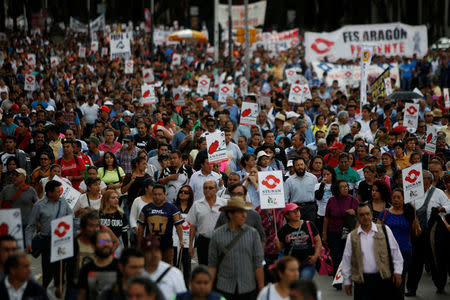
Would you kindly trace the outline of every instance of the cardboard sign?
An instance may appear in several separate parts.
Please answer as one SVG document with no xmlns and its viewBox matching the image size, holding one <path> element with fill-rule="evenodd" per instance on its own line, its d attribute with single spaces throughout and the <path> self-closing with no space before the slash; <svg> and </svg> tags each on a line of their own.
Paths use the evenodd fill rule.
<svg viewBox="0 0 450 300">
<path fill-rule="evenodd" d="M 68 258 L 72 257 L 74 252 L 73 249 L 73 215 L 68 215 L 51 221 L 51 258 L 50 260 L 52 263 L 58 261 Z"/>
<path fill-rule="evenodd" d="M 172 65 L 177 66 L 179 66 L 181 63 L 181 55 L 176 53 L 174 55 L 173 53 L 172 60 Z"/>
<path fill-rule="evenodd" d="M 99 43 L 96 41 L 92 41 L 91 44 L 91 49 L 90 47 L 91 52 L 97 52 L 99 47 Z"/>
<path fill-rule="evenodd" d="M 404 203 L 408 203 L 413 202 L 415 207 L 415 201 L 420 198 L 423 197 L 424 193 L 422 163 L 418 163 L 402 170 L 402 174 L 404 197 Z"/>
<path fill-rule="evenodd" d="M 404 119 L 403 124 L 407 129 L 410 133 L 412 133 L 416 132 L 418 124 L 419 114 L 419 104 L 407 103 L 405 105 L 404 115 Z"/>
<path fill-rule="evenodd" d="M 124 33 L 116 33 L 110 35 L 110 50 L 111 60 L 113 60 L 117 58 L 129 59 L 131 55 L 130 39 L 127 37 L 129 36 Z"/>
<path fill-rule="evenodd" d="M 143 77 L 144 83 L 149 83 L 154 81 L 154 76 L 153 69 L 151 68 L 146 68 L 148 69 L 143 69 Z"/>
<path fill-rule="evenodd" d="M 218 100 L 220 102 L 225 103 L 228 96 L 229 96 L 233 97 L 234 93 L 234 85 L 232 84 L 221 84 L 219 89 L 219 93 Z"/>
<path fill-rule="evenodd" d="M 284 186 L 283 177 L 282 171 L 268 171 L 266 172 L 258 172 L 258 181 L 260 201 L 260 205 L 261 209 L 268 209 L 285 208 Z"/>
<path fill-rule="evenodd" d="M 361 77 L 360 96 L 360 100 L 362 105 L 366 104 L 367 102 L 367 87 L 369 67 L 372 57 L 372 52 L 371 48 L 367 46 L 363 46 L 363 48 L 361 54 Z"/>
<path fill-rule="evenodd" d="M 297 83 L 298 77 L 297 72 L 297 68 L 288 68 L 290 69 L 286 69 L 285 72 L 286 79 L 289 84 L 292 84 Z"/>
<path fill-rule="evenodd" d="M 29 91 L 31 92 L 35 90 L 36 86 L 36 77 L 34 74 L 30 73 L 25 76 L 24 90 Z"/>
<path fill-rule="evenodd" d="M 198 82 L 197 89 L 197 93 L 202 96 L 205 95 L 207 95 L 209 92 L 210 85 L 211 81 L 211 79 L 207 77 L 200 77 Z"/>
<path fill-rule="evenodd" d="M 172 91 L 174 99 L 175 105 L 180 106 L 184 106 L 185 104 L 184 97 L 184 93 L 183 95 L 184 90 L 180 87 L 173 89 Z"/>
<path fill-rule="evenodd" d="M 302 103 L 304 102 L 302 86 L 298 84 L 292 84 L 291 86 L 289 95 L 288 102 L 301 104 Z"/>
<path fill-rule="evenodd" d="M 385 84 L 385 79 L 389 79 L 390 77 L 390 70 L 386 69 L 370 86 L 371 90 L 372 96 L 373 101 L 377 101 L 378 97 L 383 96 L 381 97 L 386 97 Z"/>
<path fill-rule="evenodd" d="M 183 242 L 183 248 L 189 248 L 189 234 L 191 226 L 191 224 L 190 223 L 186 221 L 187 215 L 188 214 L 185 214 L 181 213 L 181 216 L 184 221 L 183 222 L 181 225 L 182 230 Z M 175 247 L 179 247 L 179 239 L 176 230 L 175 226 L 173 229 L 173 246 Z"/>
<path fill-rule="evenodd" d="M 244 102 L 242 104 L 241 112 L 240 125 L 251 126 L 256 126 L 256 122 L 258 115 L 258 103 Z"/>
<path fill-rule="evenodd" d="M 75 206 L 77 202 L 81 195 L 81 193 L 63 180 L 59 177 L 58 176 L 54 176 L 53 180 L 55 180 L 61 183 L 62 191 L 62 193 L 60 197 L 61 199 L 65 199 L 66 201 L 69 205 L 72 210 Z"/>
<path fill-rule="evenodd" d="M 304 100 L 302 101 L 306 101 L 308 99 L 312 99 L 312 97 L 310 89 L 308 84 L 301 84 L 300 86 L 302 90 L 302 96 Z"/>
<path fill-rule="evenodd" d="M 29 53 L 27 56 L 27 61 L 28 65 L 34 66 L 35 64 L 36 66 L 36 55 L 34 54 Z"/>
<path fill-rule="evenodd" d="M 343 284 L 344 280 L 342 272 L 342 262 L 341 262 L 335 275 L 333 280 L 332 285 L 333 286 L 337 284 Z"/>
<path fill-rule="evenodd" d="M 449 90 L 448 88 L 444 88 L 443 91 L 444 98 L 445 104 L 445 108 L 448 109 L 450 108 L 450 103 Z"/>
<path fill-rule="evenodd" d="M 52 67 L 56 67 L 59 63 L 60 62 L 59 57 L 55 56 L 52 56 L 50 59 L 51 68 Z"/>
<path fill-rule="evenodd" d="M 86 48 L 84 46 L 80 46 L 79 48 L 78 55 L 79 58 L 85 58 L 86 56 Z"/>
<path fill-rule="evenodd" d="M 226 147 L 225 136 L 224 132 L 220 131 L 221 132 L 208 133 L 210 134 L 206 135 L 207 149 L 209 163 L 210 165 L 214 165 L 228 160 L 228 157 Z"/>
<path fill-rule="evenodd" d="M 125 74 L 132 74 L 133 72 L 134 65 L 134 61 L 132 60 L 126 60 L 125 63 Z"/>
<path fill-rule="evenodd" d="M 258 98 L 258 102 L 261 107 L 268 105 L 271 103 L 271 97 L 269 96 L 262 95 L 258 95 L 257 100 Z"/>
<path fill-rule="evenodd" d="M 386 96 L 388 96 L 393 93 L 392 89 L 392 85 L 391 80 L 390 78 L 385 78 L 384 80 L 385 90 Z"/>
<path fill-rule="evenodd" d="M 156 102 L 156 98 L 154 89 L 154 85 L 145 84 L 141 86 L 142 97 L 143 99 L 142 103 L 145 104 L 155 104 Z"/>
<path fill-rule="evenodd" d="M 245 98 L 245 97 L 248 93 L 248 82 L 246 78 L 245 77 L 241 77 L 239 82 L 240 88 L 240 93 L 241 97 Z"/>
<path fill-rule="evenodd" d="M 107 56 L 108 54 L 108 48 L 104 47 L 102 47 L 101 56 Z"/>
<path fill-rule="evenodd" d="M 430 155 L 434 155 L 436 150 L 437 130 L 437 128 L 432 125 L 427 125 L 426 138 L 426 142 L 424 150 L 425 153 Z"/>
<path fill-rule="evenodd" d="M 0 209 L 0 236 L 8 234 L 15 238 L 20 249 L 23 250 L 24 248 L 24 242 L 22 222 L 20 209 L 16 208 L 12 209 Z"/>
</svg>

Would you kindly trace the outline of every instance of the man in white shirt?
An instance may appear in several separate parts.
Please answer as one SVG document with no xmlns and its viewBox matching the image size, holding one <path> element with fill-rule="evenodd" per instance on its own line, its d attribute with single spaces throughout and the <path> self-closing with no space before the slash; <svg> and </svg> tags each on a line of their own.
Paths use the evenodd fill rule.
<svg viewBox="0 0 450 300">
<path fill-rule="evenodd" d="M 357 211 L 357 217 L 360 225 L 348 235 L 342 261 L 342 274 L 344 278 L 345 291 L 350 297 L 352 294 L 352 280 L 355 284 L 354 289 L 354 299 L 392 299 L 392 280 L 398 289 L 402 281 L 403 259 L 398 244 L 389 227 L 385 226 L 377 225 L 372 222 L 372 212 L 367 202 L 359 204 Z M 393 274 L 390 268 L 390 260 L 392 256 Z"/>
<path fill-rule="evenodd" d="M 159 249 L 160 244 L 158 239 L 151 237 L 151 235 L 147 235 L 143 242 L 143 250 L 145 254 L 145 267 L 142 275 L 149 278 L 154 282 L 155 282 L 166 300 L 172 300 L 176 294 L 184 292 L 187 290 L 185 284 L 182 272 L 180 270 L 161 260 L 162 258 L 162 254 L 160 248 Z"/>
<path fill-rule="evenodd" d="M 194 173 L 191 177 L 190 182 L 190 186 L 192 187 L 194 194 L 194 202 L 199 200 L 204 197 L 203 189 L 203 185 L 206 181 L 210 180 L 214 180 L 219 185 L 219 178 L 222 176 L 212 171 L 212 167 L 209 163 L 209 161 L 206 153 L 200 153 L 197 155 L 201 155 L 201 157 L 198 157 L 201 168 L 200 170 Z"/>
<path fill-rule="evenodd" d="M 231 141 L 232 137 L 232 133 L 230 129 L 226 128 L 223 130 L 225 134 L 226 149 L 227 151 L 230 172 L 235 172 L 239 166 L 239 162 L 243 155 L 238 145 L 234 143 Z"/>
</svg>

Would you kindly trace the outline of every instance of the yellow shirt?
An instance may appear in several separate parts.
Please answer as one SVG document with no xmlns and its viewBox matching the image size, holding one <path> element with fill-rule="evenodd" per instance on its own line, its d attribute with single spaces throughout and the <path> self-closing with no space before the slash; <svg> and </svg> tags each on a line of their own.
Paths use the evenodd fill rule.
<svg viewBox="0 0 450 300">
<path fill-rule="evenodd" d="M 313 135 L 315 135 L 318 130 L 319 132 L 319 130 L 324 132 L 326 135 L 327 131 L 327 127 L 328 126 L 324 125 L 320 128 L 316 126 L 318 125 L 313 125 L 315 126 L 311 126 L 312 132 L 313 130 Z"/>
<path fill-rule="evenodd" d="M 406 168 L 410 166 L 411 166 L 410 159 L 410 157 L 405 155 L 403 155 L 403 157 L 401 159 L 397 157 L 396 158 L 396 162 L 398 166 L 402 169 Z"/>
</svg>

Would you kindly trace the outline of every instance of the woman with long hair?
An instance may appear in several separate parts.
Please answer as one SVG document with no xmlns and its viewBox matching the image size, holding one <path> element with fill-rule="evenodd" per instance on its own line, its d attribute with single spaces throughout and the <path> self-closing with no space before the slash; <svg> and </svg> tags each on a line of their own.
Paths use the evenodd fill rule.
<svg viewBox="0 0 450 300">
<path fill-rule="evenodd" d="M 121 190 L 122 194 L 128 193 L 127 199 L 128 211 L 132 205 L 135 198 L 144 194 L 145 190 L 143 186 L 144 179 L 150 178 L 150 175 L 146 173 L 147 166 L 147 162 L 144 157 L 137 157 L 132 160 L 132 173 L 129 173 L 125 176 Z M 129 211 L 126 213 L 129 214 Z"/>
<path fill-rule="evenodd" d="M 320 114 L 318 116 L 317 114 L 314 123 L 316 125 L 311 126 L 312 131 L 314 136 L 318 130 L 319 132 L 319 130 L 325 133 L 326 135 L 328 129 L 325 123 L 325 116 Z"/>
<path fill-rule="evenodd" d="M 116 190 L 119 196 L 120 194 L 120 189 L 122 186 L 122 182 L 125 175 L 124 171 L 118 164 L 116 157 L 113 153 L 108 151 L 104 154 L 103 161 L 103 167 L 98 168 L 98 176 L 107 186 L 107 190 Z"/>
<path fill-rule="evenodd" d="M 372 210 L 374 223 L 378 218 L 379 214 L 386 208 L 390 208 L 391 196 L 391 190 L 389 186 L 384 181 L 380 180 L 376 180 L 373 184 L 372 191 L 372 199 L 369 203 Z"/>
<path fill-rule="evenodd" d="M 83 194 L 81 194 L 73 210 L 76 218 L 90 210 L 99 210 L 101 205 L 101 199 L 102 197 L 100 185 L 101 181 L 99 178 L 89 178 L 86 180 L 87 192 Z"/>
<path fill-rule="evenodd" d="M 310 173 L 311 173 L 317 177 L 318 181 L 320 181 L 323 175 L 322 170 L 323 172 L 324 164 L 325 166 L 324 160 L 322 156 L 316 156 L 311 159 L 309 167 Z"/>
<path fill-rule="evenodd" d="M 2 188 L 7 185 L 9 184 L 13 184 L 13 178 L 16 174 L 15 169 L 19 168 L 19 162 L 15 156 L 12 156 L 7 158 L 6 163 L 6 172 L 1 174 L 1 186 Z"/>
<path fill-rule="evenodd" d="M 360 202 L 370 201 L 372 198 L 372 193 L 373 183 L 375 182 L 376 178 L 376 167 L 372 165 L 368 165 L 363 168 L 364 180 L 361 181 L 358 186 L 357 193 L 357 197 Z"/>
<path fill-rule="evenodd" d="M 324 165 L 322 172 L 322 179 L 321 183 L 316 184 L 315 191 L 315 197 L 318 208 L 317 213 L 316 226 L 319 230 L 323 228 L 323 222 L 325 215 L 327 203 L 332 196 L 331 186 L 336 182 L 337 178 L 336 173 L 333 167 L 329 165 Z M 318 232 L 321 234 L 322 236 L 322 232 Z"/>
<path fill-rule="evenodd" d="M 130 225 L 133 230 L 136 235 L 137 233 L 138 226 L 137 222 L 138 218 L 139 220 L 139 215 L 143 207 L 148 204 L 152 202 L 153 202 L 152 194 L 154 182 L 150 177 L 145 179 L 142 185 L 144 189 L 144 194 L 135 198 L 131 207 L 130 214 Z"/>
<path fill-rule="evenodd" d="M 284 256 L 278 261 L 274 270 L 277 278 L 277 282 L 273 284 L 271 283 L 264 287 L 260 292 L 256 300 L 289 300 L 290 284 L 299 278 L 299 265 L 298 261 L 295 257 L 289 256 Z"/>
<path fill-rule="evenodd" d="M 387 176 L 392 177 L 395 172 L 398 168 L 395 159 L 392 154 L 388 152 L 384 152 L 382 155 L 381 164 L 386 170 L 386 175 L 389 175 Z"/>
<path fill-rule="evenodd" d="M 176 198 L 174 204 L 179 210 L 184 221 L 185 220 L 193 203 L 194 195 L 192 188 L 188 185 L 183 185 L 179 190 Z M 185 221 L 182 224 L 184 243 L 184 247 L 181 252 L 181 262 L 183 269 L 183 273 L 184 279 L 186 284 L 188 284 L 191 271 L 191 259 L 189 255 L 189 240 L 190 224 Z M 175 228 L 173 232 L 174 246 L 174 265 L 178 264 L 177 262 L 179 259 L 178 255 L 180 252 L 178 248 L 179 246 L 178 237 Z"/>
<path fill-rule="evenodd" d="M 53 153 L 47 152 L 42 152 L 39 157 L 39 166 L 32 172 L 31 179 L 31 185 L 36 191 L 39 187 L 39 184 L 41 179 L 49 176 L 50 174 L 50 167 L 52 163 L 53 165 L 54 159 Z M 8 160 L 11 158 L 15 159 L 15 157 L 10 157 L 7 161 L 7 167 L 8 165 Z"/>
<path fill-rule="evenodd" d="M 128 233 L 129 227 L 126 216 L 122 209 L 119 206 L 119 194 L 114 190 L 107 190 L 103 196 L 101 200 L 100 208 L 99 213 L 99 218 L 100 224 L 110 228 L 113 233 L 119 238 L 121 246 L 116 251 L 116 256 L 120 256 L 121 251 L 123 247 L 128 247 Z"/>
</svg>

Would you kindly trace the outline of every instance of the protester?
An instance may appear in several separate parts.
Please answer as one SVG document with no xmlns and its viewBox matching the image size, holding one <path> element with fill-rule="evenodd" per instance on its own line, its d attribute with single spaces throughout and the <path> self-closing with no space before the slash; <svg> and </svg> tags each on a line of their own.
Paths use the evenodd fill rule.
<svg viewBox="0 0 450 300">
<path fill-rule="evenodd" d="M 225 300 L 225 298 L 219 294 L 212 290 L 212 275 L 208 268 L 203 265 L 199 265 L 192 271 L 190 279 L 190 290 L 183 293 L 178 293 L 174 299 L 175 300 L 183 300 L 200 299 L 221 300 Z"/>
<path fill-rule="evenodd" d="M 18 247 L 17 242 L 14 237 L 8 234 L 4 235 L 1 235 L 0 238 L 0 283 L 5 277 L 5 263 L 9 256 L 15 252 L 17 251 Z"/>
</svg>

